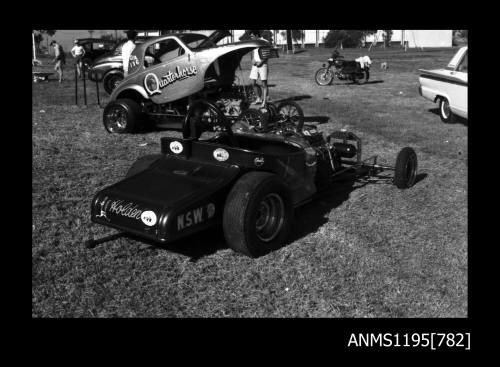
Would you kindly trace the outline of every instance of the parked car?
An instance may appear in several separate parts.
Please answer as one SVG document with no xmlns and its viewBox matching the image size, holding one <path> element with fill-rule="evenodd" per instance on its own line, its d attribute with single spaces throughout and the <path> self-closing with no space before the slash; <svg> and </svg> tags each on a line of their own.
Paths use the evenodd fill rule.
<svg viewBox="0 0 500 367">
<path fill-rule="evenodd" d="M 116 44 L 112 50 L 96 58 L 90 66 L 88 73 L 88 78 L 93 81 L 102 82 L 105 90 L 109 95 L 124 78 L 123 71 L 122 53 L 121 53 L 123 44 L 127 41 L 122 41 Z M 152 37 L 138 37 L 134 43 L 139 44 Z"/>
<path fill-rule="evenodd" d="M 446 68 L 441 69 L 429 70 L 418 69 L 422 73 L 419 78 L 419 90 L 420 95 L 427 99 L 439 104 L 439 114 L 442 121 L 447 123 L 451 123 L 455 121 L 457 116 L 468 119 L 468 104 L 467 100 L 468 86 L 468 46 L 460 48 L 451 60 Z"/>
<path fill-rule="evenodd" d="M 89 66 L 93 63 L 95 59 L 104 54 L 108 53 L 115 48 L 117 42 L 114 40 L 105 39 L 87 38 L 79 38 L 77 40 L 81 46 L 85 49 L 85 55 L 83 59 L 83 63 Z"/>
</svg>

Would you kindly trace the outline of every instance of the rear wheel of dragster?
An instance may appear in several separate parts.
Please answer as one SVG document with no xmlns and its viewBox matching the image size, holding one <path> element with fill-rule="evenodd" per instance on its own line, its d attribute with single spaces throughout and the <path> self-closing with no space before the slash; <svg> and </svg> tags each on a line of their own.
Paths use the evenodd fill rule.
<svg viewBox="0 0 500 367">
<path fill-rule="evenodd" d="M 109 94 L 113 93 L 112 92 L 124 78 L 123 74 L 119 73 L 115 73 L 111 74 L 108 74 L 104 77 L 103 82 L 103 86 L 105 91 Z"/>
<path fill-rule="evenodd" d="M 394 183 L 398 188 L 403 189 L 409 188 L 414 185 L 416 178 L 417 167 L 418 165 L 417 160 L 417 156 L 414 150 L 409 147 L 404 147 L 398 154 L 396 161 L 394 179 Z"/>
<path fill-rule="evenodd" d="M 253 128 L 254 131 L 259 132 L 266 131 L 268 122 L 268 116 L 259 110 L 251 108 L 244 111 L 240 114 L 235 122 L 232 127 L 232 130 L 238 132 L 242 132 L 251 130 Z"/>
<path fill-rule="evenodd" d="M 223 215 L 223 229 L 225 238 L 228 244 L 234 251 L 239 252 L 251 257 L 257 257 L 265 254 L 282 246 L 290 232 L 293 216 L 293 210 L 290 193 L 286 186 L 276 175 L 266 172 L 249 172 L 242 176 L 232 188 L 227 198 Z"/>
<path fill-rule="evenodd" d="M 137 159 L 128 170 L 125 177 L 127 178 L 135 175 L 147 169 L 153 163 L 159 159 L 162 158 L 162 154 L 152 154 L 154 155 L 149 155 L 143 156 Z"/>
<path fill-rule="evenodd" d="M 183 138 L 190 138 L 206 140 L 211 138 L 220 133 L 226 133 L 230 142 L 233 146 L 236 146 L 236 141 L 233 135 L 230 121 L 225 116 L 223 112 L 213 103 L 206 100 L 197 100 L 189 105 L 187 114 L 183 126 Z"/>
<path fill-rule="evenodd" d="M 277 121 L 281 124 L 283 128 L 288 129 L 295 130 L 295 132 L 301 132 L 304 124 L 304 114 L 302 109 L 296 102 L 292 101 L 284 101 L 278 105 L 277 110 Z"/>
<path fill-rule="evenodd" d="M 451 110 L 449 102 L 445 97 L 440 97 L 439 102 L 439 114 L 442 121 L 446 123 L 453 123 L 457 120 L 456 119 L 452 111 Z"/>
<path fill-rule="evenodd" d="M 136 101 L 126 98 L 120 99 L 109 102 L 106 106 L 103 113 L 103 121 L 105 129 L 110 133 L 132 133 L 137 129 L 142 115 L 140 107 Z"/>
<path fill-rule="evenodd" d="M 330 69 L 326 68 L 321 68 L 316 72 L 315 76 L 315 80 L 318 85 L 323 86 L 329 85 L 333 80 L 334 76 L 333 72 Z"/>
</svg>

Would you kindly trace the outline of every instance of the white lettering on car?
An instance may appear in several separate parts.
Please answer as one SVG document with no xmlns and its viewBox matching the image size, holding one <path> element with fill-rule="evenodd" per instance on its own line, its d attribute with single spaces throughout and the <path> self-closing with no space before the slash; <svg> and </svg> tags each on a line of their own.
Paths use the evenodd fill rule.
<svg viewBox="0 0 500 367">
<path fill-rule="evenodd" d="M 190 210 L 185 213 L 181 214 L 177 216 L 177 230 L 179 231 L 190 227 L 194 225 L 199 224 L 213 217 L 215 213 L 215 205 L 212 203 L 210 203 L 205 206 L 203 206 Z"/>
</svg>

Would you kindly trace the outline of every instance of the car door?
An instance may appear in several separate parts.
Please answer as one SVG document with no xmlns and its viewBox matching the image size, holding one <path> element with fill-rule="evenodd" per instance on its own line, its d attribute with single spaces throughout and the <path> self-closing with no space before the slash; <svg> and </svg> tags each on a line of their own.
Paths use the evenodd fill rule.
<svg viewBox="0 0 500 367">
<path fill-rule="evenodd" d="M 146 91 L 153 102 L 160 104 L 177 100 L 190 95 L 199 91 L 204 87 L 203 76 L 199 71 L 196 59 L 192 51 L 176 38 L 174 37 L 160 40 L 151 45 L 146 49 L 144 57 L 145 60 L 144 65 L 145 69 L 143 83 Z"/>
</svg>

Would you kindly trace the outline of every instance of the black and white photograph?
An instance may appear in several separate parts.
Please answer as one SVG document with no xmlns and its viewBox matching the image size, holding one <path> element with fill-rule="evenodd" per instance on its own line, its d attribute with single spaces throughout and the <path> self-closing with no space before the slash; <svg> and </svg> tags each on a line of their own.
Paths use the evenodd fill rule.
<svg viewBox="0 0 500 367">
<path fill-rule="evenodd" d="M 321 29 L 174 30 L 142 29 L 83 30 L 67 29 L 32 31 L 32 318 L 194 318 L 459 319 L 468 318 L 468 30 L 422 29 L 325 30 Z M 470 336 L 456 333 L 452 345 L 464 348 Z M 367 341 L 353 336 L 344 342 L 357 346 Z"/>
</svg>

